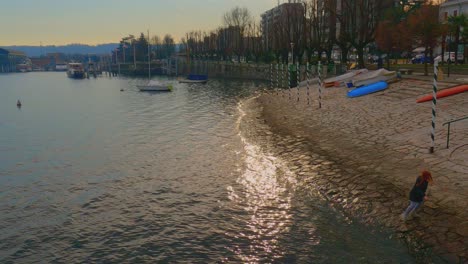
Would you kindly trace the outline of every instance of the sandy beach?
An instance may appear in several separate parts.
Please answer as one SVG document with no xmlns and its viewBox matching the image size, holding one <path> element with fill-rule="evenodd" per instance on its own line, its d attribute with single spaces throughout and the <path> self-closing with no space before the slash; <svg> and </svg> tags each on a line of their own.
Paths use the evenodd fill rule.
<svg viewBox="0 0 468 264">
<path fill-rule="evenodd" d="M 410 76 L 392 84 L 384 91 L 352 99 L 346 97 L 347 88 L 322 88 L 321 108 L 319 108 L 317 84 L 312 85 L 307 93 L 307 87 L 268 91 L 244 103 L 249 112 L 244 125 L 255 127 L 255 132 L 251 129 L 251 136 L 257 138 L 265 148 L 288 161 L 291 169 L 297 176 L 310 178 L 311 188 L 319 191 L 342 210 L 370 224 L 382 225 L 392 230 L 409 244 L 423 262 L 425 254 L 436 254 L 449 263 L 466 263 L 468 259 L 468 177 L 468 119 L 451 125 L 449 149 L 446 147 L 447 127 L 442 124 L 448 121 L 466 116 L 468 112 L 468 92 L 440 99 L 437 105 L 435 152 L 430 154 L 432 102 L 416 103 L 416 99 L 432 92 L 432 78 L 425 76 Z M 402 222 L 400 215 L 409 203 L 408 194 L 422 168 L 432 171 L 435 183 L 429 187 L 428 200 L 415 218 Z M 438 82 L 438 88 L 442 89 L 466 82 L 463 78 L 453 78 Z M 324 173 L 312 173 L 310 168 L 323 169 Z"/>
</svg>

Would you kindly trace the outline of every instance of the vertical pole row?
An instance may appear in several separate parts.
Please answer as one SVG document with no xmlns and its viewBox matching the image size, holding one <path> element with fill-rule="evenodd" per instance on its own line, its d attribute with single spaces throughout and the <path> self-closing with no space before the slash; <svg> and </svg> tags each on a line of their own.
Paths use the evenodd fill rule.
<svg viewBox="0 0 468 264">
<path fill-rule="evenodd" d="M 306 68 L 306 76 L 307 82 L 306 80 L 307 86 L 306 84 L 307 94 L 307 103 L 309 106 L 310 102 L 310 98 L 309 83 L 309 64 L 307 61 Z"/>
<path fill-rule="evenodd" d="M 300 76 L 300 71 L 299 62 L 297 62 L 296 65 L 296 80 L 297 96 L 297 101 L 299 102 L 300 93 L 299 92 L 299 84 L 301 79 Z"/>
<path fill-rule="evenodd" d="M 322 70 L 321 63 L 319 60 L 318 65 L 318 69 L 317 69 L 319 85 L 319 108 L 321 108 L 321 101 L 322 85 L 322 79 L 321 72 Z"/>
<path fill-rule="evenodd" d="M 432 119 L 431 138 L 431 142 L 430 153 L 434 153 L 435 137 L 435 124 L 436 114 L 437 94 L 437 83 L 438 65 L 438 61 L 434 61 L 434 71 L 433 86 L 433 90 L 432 109 Z"/>
</svg>

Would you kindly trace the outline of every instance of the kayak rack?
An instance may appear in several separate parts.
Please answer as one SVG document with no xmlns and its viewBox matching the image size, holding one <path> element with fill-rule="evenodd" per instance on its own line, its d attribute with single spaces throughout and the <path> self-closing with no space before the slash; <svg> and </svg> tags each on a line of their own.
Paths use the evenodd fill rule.
<svg viewBox="0 0 468 264">
<path fill-rule="evenodd" d="M 467 116 L 460 118 L 448 121 L 448 122 L 443 123 L 443 126 L 448 125 L 447 140 L 447 150 L 449 147 L 450 133 L 450 129 L 451 123 L 452 123 L 460 121 L 467 119 L 468 119 L 468 116 Z"/>
</svg>

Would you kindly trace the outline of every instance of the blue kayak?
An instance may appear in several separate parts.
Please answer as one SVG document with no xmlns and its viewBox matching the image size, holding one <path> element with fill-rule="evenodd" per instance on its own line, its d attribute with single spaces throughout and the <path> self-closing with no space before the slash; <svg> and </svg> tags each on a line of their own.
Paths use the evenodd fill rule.
<svg viewBox="0 0 468 264">
<path fill-rule="evenodd" d="M 208 78 L 208 76 L 207 75 L 193 74 L 189 74 L 187 79 L 190 80 L 207 80 Z"/>
<path fill-rule="evenodd" d="M 349 97 L 357 97 L 365 95 L 383 90 L 387 88 L 388 86 L 388 84 L 387 83 L 383 81 L 380 81 L 375 83 L 359 87 L 348 92 L 347 95 Z"/>
</svg>

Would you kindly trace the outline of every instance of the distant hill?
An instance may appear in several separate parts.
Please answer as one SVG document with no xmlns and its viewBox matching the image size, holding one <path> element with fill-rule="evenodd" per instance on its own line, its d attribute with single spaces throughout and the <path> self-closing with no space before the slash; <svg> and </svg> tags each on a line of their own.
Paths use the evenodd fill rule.
<svg viewBox="0 0 468 264">
<path fill-rule="evenodd" d="M 120 44 L 117 43 L 109 43 L 105 44 L 100 44 L 95 46 L 82 44 L 72 44 L 60 46 L 53 46 L 55 45 L 47 46 L 2 46 L 1 48 L 9 49 L 23 52 L 29 57 L 35 57 L 49 53 L 54 53 L 56 52 L 68 54 L 108 54 Z"/>
</svg>

